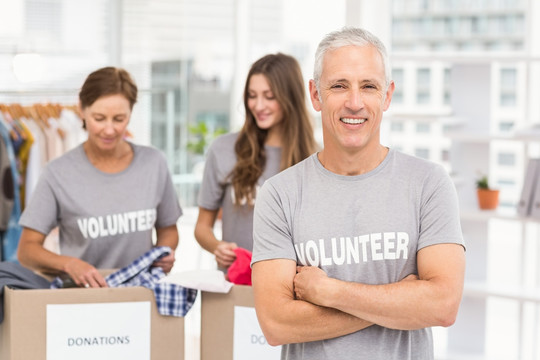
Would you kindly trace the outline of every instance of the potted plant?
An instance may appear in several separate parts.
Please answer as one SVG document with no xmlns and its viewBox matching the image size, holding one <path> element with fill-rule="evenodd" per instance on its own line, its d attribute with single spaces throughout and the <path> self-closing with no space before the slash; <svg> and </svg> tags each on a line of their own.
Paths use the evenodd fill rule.
<svg viewBox="0 0 540 360">
<path fill-rule="evenodd" d="M 191 152 L 195 154 L 204 155 L 209 144 L 218 136 L 226 133 L 225 129 L 219 127 L 213 131 L 208 128 L 205 122 L 200 121 L 195 125 L 191 125 L 187 128 L 191 135 L 191 138 L 187 145 L 187 149 Z"/>
<path fill-rule="evenodd" d="M 210 143 L 218 136 L 226 133 L 226 130 L 222 128 L 218 128 L 212 131 L 208 128 L 205 122 L 200 121 L 193 125 L 188 126 L 188 130 L 191 136 L 187 144 L 187 150 L 193 154 L 192 160 L 194 163 L 192 172 L 200 176 L 201 176 L 204 168 L 205 157 L 206 151 Z"/>
<path fill-rule="evenodd" d="M 476 182 L 477 188 L 477 194 L 478 202 L 480 209 L 487 210 L 492 210 L 498 207 L 499 200 L 499 190 L 490 188 L 489 181 L 488 183 L 488 178 L 486 175 L 482 175 Z"/>
</svg>

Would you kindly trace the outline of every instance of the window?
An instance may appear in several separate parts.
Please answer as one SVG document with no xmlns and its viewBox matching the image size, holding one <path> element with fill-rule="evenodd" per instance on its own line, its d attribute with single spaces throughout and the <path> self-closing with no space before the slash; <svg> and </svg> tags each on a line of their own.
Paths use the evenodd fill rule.
<svg viewBox="0 0 540 360">
<path fill-rule="evenodd" d="M 417 104 L 428 104 L 431 99 L 430 93 L 431 71 L 429 68 L 418 68 L 417 71 Z"/>
<path fill-rule="evenodd" d="M 517 70 L 512 68 L 505 68 L 501 69 L 500 76 L 500 86 L 501 90 L 500 95 L 500 106 L 505 107 L 512 107 L 516 106 L 517 100 L 517 93 L 516 95 L 517 87 Z"/>
<path fill-rule="evenodd" d="M 502 166 L 515 166 L 516 162 L 516 158 L 515 154 L 511 153 L 499 153 L 497 157 L 498 161 L 498 164 Z"/>
<path fill-rule="evenodd" d="M 425 159 L 429 159 L 430 152 L 429 149 L 423 148 L 416 148 L 415 151 L 415 156 Z"/>
<path fill-rule="evenodd" d="M 429 123 L 424 123 L 420 122 L 416 124 L 416 132 L 419 133 L 430 133 L 431 127 Z"/>
<path fill-rule="evenodd" d="M 514 122 L 512 121 L 501 121 L 499 124 L 499 130 L 502 132 L 510 132 L 514 127 Z"/>
<path fill-rule="evenodd" d="M 516 69 L 510 68 L 503 68 L 505 69 L 501 69 L 500 78 L 501 76 L 501 87 L 507 89 L 514 90 L 516 89 L 517 73 Z"/>
<path fill-rule="evenodd" d="M 450 161 L 450 154 L 449 150 L 445 149 L 441 151 L 441 161 L 446 162 Z"/>
<path fill-rule="evenodd" d="M 392 71 L 392 77 L 395 83 L 395 90 L 392 96 L 392 102 L 396 104 L 403 104 L 404 100 L 403 98 L 404 96 L 404 70 L 401 68 L 394 68 Z"/>
<path fill-rule="evenodd" d="M 404 126 L 403 122 L 399 121 L 392 121 L 391 124 L 391 131 L 397 133 L 402 133 L 404 130 Z"/>
<path fill-rule="evenodd" d="M 451 103 L 451 69 L 449 68 L 445 68 L 444 71 L 443 77 L 444 81 L 443 100 L 443 104 L 448 105 L 452 104 Z"/>
</svg>

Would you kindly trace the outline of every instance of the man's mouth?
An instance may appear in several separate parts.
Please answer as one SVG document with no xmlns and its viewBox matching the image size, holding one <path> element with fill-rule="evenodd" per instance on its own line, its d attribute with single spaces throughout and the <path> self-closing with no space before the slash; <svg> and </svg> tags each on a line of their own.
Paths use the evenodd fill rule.
<svg viewBox="0 0 540 360">
<path fill-rule="evenodd" d="M 367 119 L 363 118 L 362 119 L 354 118 L 340 118 L 341 121 L 347 124 L 351 124 L 353 125 L 360 124 L 364 123 Z"/>
</svg>

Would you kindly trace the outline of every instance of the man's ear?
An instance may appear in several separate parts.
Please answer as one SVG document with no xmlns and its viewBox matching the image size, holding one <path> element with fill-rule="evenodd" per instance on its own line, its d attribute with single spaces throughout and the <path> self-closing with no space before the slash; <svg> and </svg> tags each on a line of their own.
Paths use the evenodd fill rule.
<svg viewBox="0 0 540 360">
<path fill-rule="evenodd" d="M 317 88 L 314 80 L 310 80 L 309 83 L 309 89 L 311 101 L 313 106 L 314 110 L 319 111 L 321 110 L 321 103 L 319 91 Z"/>
<path fill-rule="evenodd" d="M 383 111 L 385 111 L 389 108 L 394 90 L 395 90 L 395 84 L 392 80 L 386 91 L 385 98 L 383 106 Z"/>
</svg>

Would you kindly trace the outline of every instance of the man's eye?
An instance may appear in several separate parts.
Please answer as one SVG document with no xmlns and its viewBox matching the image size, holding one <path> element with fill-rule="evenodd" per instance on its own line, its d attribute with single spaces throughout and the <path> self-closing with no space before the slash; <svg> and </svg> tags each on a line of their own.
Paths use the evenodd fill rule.
<svg viewBox="0 0 540 360">
<path fill-rule="evenodd" d="M 337 89 L 344 89 L 345 87 L 341 84 L 336 84 L 334 85 L 330 88 Z"/>
</svg>

